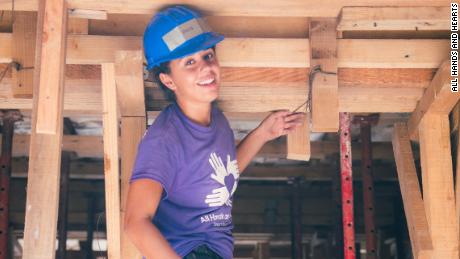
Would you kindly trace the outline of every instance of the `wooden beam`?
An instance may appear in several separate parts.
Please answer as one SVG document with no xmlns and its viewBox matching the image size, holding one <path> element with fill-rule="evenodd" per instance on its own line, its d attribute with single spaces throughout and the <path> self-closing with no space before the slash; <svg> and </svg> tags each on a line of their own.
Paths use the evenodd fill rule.
<svg viewBox="0 0 460 259">
<path fill-rule="evenodd" d="M 75 152 L 78 157 L 83 158 L 103 158 L 103 141 L 101 136 L 71 135 L 63 135 L 62 148 L 63 150 Z M 329 156 L 337 155 L 338 151 L 338 147 L 336 141 L 311 141 L 311 159 L 323 159 Z M 256 157 L 277 158 L 285 158 L 287 153 L 286 141 L 284 138 L 265 144 Z M 25 135 L 15 134 L 13 141 L 13 157 L 28 157 L 30 135 Z M 386 160 L 393 161 L 394 159 L 391 144 L 384 142 L 375 142 L 372 147 L 373 153 L 373 158 L 376 160 Z M 358 160 L 360 159 L 359 153 L 361 149 L 361 146 L 359 142 L 353 142 L 352 145 L 353 153 L 352 158 Z M 153 117 L 149 116 L 149 119 L 154 119 Z M 123 149 L 119 147 L 119 152 Z"/>
<path fill-rule="evenodd" d="M 91 19 L 98 20 L 106 20 L 107 18 L 107 13 L 106 11 L 96 10 L 79 9 L 71 8 L 73 9 L 69 9 L 69 16 L 73 18 Z"/>
<path fill-rule="evenodd" d="M 146 117 L 144 91 L 143 58 L 142 51 L 119 51 L 114 55 L 116 56 L 115 69 L 115 77 L 117 88 L 117 93 L 119 98 L 120 112 L 123 117 L 127 116 Z"/>
<path fill-rule="evenodd" d="M 374 39 L 364 39 L 360 40 L 346 39 L 340 39 L 338 46 L 338 65 L 341 69 L 342 67 L 353 68 L 437 68 L 445 60 L 449 58 L 450 48 L 448 41 L 444 40 L 417 40 L 413 39 L 409 40 L 405 39 L 386 40 Z"/>
<path fill-rule="evenodd" d="M 311 156 L 310 141 L 310 113 L 305 113 L 305 117 L 301 125 L 293 132 L 287 135 L 287 159 L 309 161 Z"/>
<path fill-rule="evenodd" d="M 145 14 L 153 14 L 166 5 L 177 4 L 187 4 L 199 7 L 204 13 L 222 16 L 279 16 L 283 17 L 290 16 L 319 17 L 336 17 L 344 6 L 361 6 L 370 4 L 366 1 L 360 0 L 350 0 L 345 3 L 339 0 L 329 0 L 322 2 L 310 0 L 298 1 L 300 0 L 289 0 L 283 1 L 269 0 L 265 1 L 263 5 L 254 3 L 249 3 L 243 0 L 235 0 L 231 2 L 222 0 L 212 1 L 201 0 L 185 1 L 173 1 L 169 0 L 149 1 L 141 0 L 128 3 L 123 1 L 114 1 L 106 0 L 98 1 L 76 0 L 69 0 L 69 8 L 95 10 L 104 10 L 110 13 Z M 371 2 L 373 6 L 445 6 L 449 4 L 449 1 L 439 0 L 376 0 Z M 37 11 L 37 0 L 16 0 L 15 5 L 15 10 L 22 10 Z M 11 0 L 7 0 L 0 3 L 0 10 L 11 10 Z"/>
<path fill-rule="evenodd" d="M 108 252 L 108 258 L 117 259 L 121 259 L 121 243 L 120 198 L 120 179 L 119 166 L 118 143 L 118 132 L 117 97 L 115 75 L 115 67 L 113 63 L 105 63 L 101 65 L 102 67 L 102 83 L 103 117 L 104 160 L 105 190 L 107 232 Z"/>
<path fill-rule="evenodd" d="M 255 179 L 259 178 L 266 179 L 278 178 L 282 180 L 291 177 L 303 177 L 309 181 L 331 181 L 335 170 L 333 166 L 320 163 L 316 165 L 287 166 L 264 166 L 250 165 L 244 172 L 242 176 L 248 179 Z M 75 160 L 71 162 L 70 177 L 72 180 L 83 179 L 95 179 L 104 180 L 104 166 L 102 161 L 98 160 L 82 160 Z M 373 166 L 374 179 L 378 182 L 393 182 L 397 181 L 396 169 L 392 163 L 383 163 L 378 165 Z M 12 178 L 27 178 L 27 161 L 23 158 L 14 158 L 12 162 Z M 362 178 L 359 165 L 352 168 L 357 173 L 352 177 L 359 182 Z M 97 192 L 104 192 L 104 189 L 94 189 L 88 191 Z"/>
<path fill-rule="evenodd" d="M 20 98 L 32 98 L 33 88 L 33 80 L 35 55 L 35 51 L 37 28 L 37 14 L 32 12 L 18 12 L 14 14 L 14 19 L 12 38 L 15 43 L 12 48 L 13 56 L 13 61 L 18 65 L 12 66 L 12 75 L 14 83 L 12 88 L 13 96 Z"/>
<path fill-rule="evenodd" d="M 228 38 L 216 46 L 216 50 L 220 65 L 230 67 L 295 67 L 302 68 L 309 67 L 309 44 L 307 39 L 296 39 L 252 38 Z"/>
<path fill-rule="evenodd" d="M 410 140 L 408 134 L 407 125 L 404 123 L 397 123 L 394 127 L 393 137 L 392 141 L 393 145 L 394 155 L 396 161 L 398 177 L 403 201 L 404 207 L 414 258 L 418 259 L 425 258 L 431 258 L 433 247 L 425 211 L 416 170 Z"/>
<path fill-rule="evenodd" d="M 129 182 L 134 165 L 137 152 L 138 145 L 145 133 L 147 124 L 146 119 L 146 113 L 144 100 L 143 61 L 141 51 L 121 51 L 116 54 L 116 60 L 115 67 L 116 73 L 115 77 L 117 86 L 117 91 L 119 98 L 121 116 L 121 149 L 122 153 L 121 160 L 122 169 L 121 174 L 121 225 L 123 229 L 127 195 L 128 194 Z M 121 243 L 121 258 L 142 258 L 142 256 L 128 237 L 124 232 L 122 232 Z"/>
<path fill-rule="evenodd" d="M 459 232 L 458 220 L 455 209 L 455 201 L 453 175 L 450 142 L 450 131 L 448 115 L 426 114 L 422 119 L 419 127 L 422 176 L 423 190 L 423 198 L 429 227 L 433 244 L 433 258 L 450 258 L 454 259 L 459 257 Z"/>
<path fill-rule="evenodd" d="M 24 259 L 55 259 L 55 249 L 58 205 L 62 133 L 63 123 L 62 119 L 65 59 L 66 47 L 65 42 L 67 19 L 67 10 L 66 1 L 58 0 L 40 1 L 38 17 L 36 48 L 38 52 L 35 62 L 34 85 L 34 97 L 32 129 L 30 152 L 27 193 L 23 256 Z M 43 96 L 48 96 L 54 100 L 43 102 Z M 53 126 L 43 125 L 48 121 Z"/>
<path fill-rule="evenodd" d="M 265 112 L 280 109 L 293 109 L 297 107 L 305 101 L 306 88 L 292 87 L 243 87 L 221 87 L 219 100 L 221 108 L 226 112 Z M 339 88 L 339 111 L 348 112 L 411 112 L 415 109 L 417 102 L 423 94 L 424 89 L 418 88 L 385 88 L 351 87 Z M 101 100 L 101 95 L 99 87 L 101 81 L 93 80 L 72 80 L 67 83 L 65 91 L 64 104 L 64 110 L 68 114 L 72 113 L 101 114 L 102 107 Z M 11 109 L 32 110 L 32 105 L 31 100 L 13 97 L 9 89 L 10 81 L 5 79 L 0 85 L 0 109 Z M 158 110 L 163 108 L 165 104 L 164 97 L 159 89 L 151 91 L 146 89 L 148 110 Z"/>
<path fill-rule="evenodd" d="M 73 34 L 88 35 L 89 26 L 89 22 L 88 19 L 78 18 L 70 18 L 68 22 L 68 34 Z"/>
<path fill-rule="evenodd" d="M 415 88 L 377 88 L 355 87 L 345 87 L 343 88 L 339 88 L 339 111 L 342 112 L 368 113 L 379 112 L 412 112 L 416 106 L 417 102 L 423 94 L 423 89 Z"/>
<path fill-rule="evenodd" d="M 450 82 L 451 78 L 450 73 L 450 62 L 445 60 L 441 65 L 431 83 L 429 87 L 425 91 L 416 108 L 413 112 L 408 122 L 408 126 L 410 137 L 414 140 L 418 139 L 418 133 L 419 123 L 426 114 L 430 113 L 443 114 L 448 115 L 460 98 L 460 92 L 452 92 L 450 88 Z"/>
<path fill-rule="evenodd" d="M 338 59 L 337 64 L 339 68 L 438 68 L 442 61 L 449 58 L 450 48 L 449 40 L 419 39 L 410 40 L 390 39 L 339 39 L 338 44 Z M 228 38 L 218 45 L 218 56 L 222 66 L 253 67 L 309 67 L 309 58 L 304 58 L 310 56 L 308 39 L 292 39 Z M 69 35 L 68 40 L 67 64 L 98 64 L 106 62 L 114 62 L 116 50 L 141 50 L 141 37 L 129 36 Z M 10 33 L 0 33 L 0 63 L 7 63 L 11 61 L 11 42 L 12 38 Z M 248 50 L 241 51 L 243 46 Z M 241 55 L 246 52 L 247 56 Z"/>
<path fill-rule="evenodd" d="M 338 31 L 437 31 L 441 30 L 446 31 L 450 30 L 450 9 L 447 5 L 443 7 L 355 7 L 347 6 L 342 9 L 338 26 Z"/>
<path fill-rule="evenodd" d="M 336 30 L 337 22 L 335 18 L 327 19 L 315 19 L 310 21 L 310 34 L 311 58 L 310 63 L 312 68 L 310 75 L 312 98 L 312 112 L 311 110 L 312 121 L 311 130 L 314 132 L 337 132 L 339 127 L 338 91 L 337 58 L 337 32 Z"/>
</svg>

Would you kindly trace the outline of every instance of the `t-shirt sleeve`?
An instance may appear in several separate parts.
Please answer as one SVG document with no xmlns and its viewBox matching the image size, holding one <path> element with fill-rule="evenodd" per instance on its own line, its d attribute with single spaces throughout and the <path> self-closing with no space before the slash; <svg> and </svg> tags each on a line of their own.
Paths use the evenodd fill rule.
<svg viewBox="0 0 460 259">
<path fill-rule="evenodd" d="M 139 145 L 136 159 L 130 182 L 140 179 L 150 179 L 159 182 L 162 186 L 165 192 L 164 199 L 170 191 L 175 175 L 176 170 L 175 159 L 176 155 L 172 146 L 167 144 L 166 140 L 158 135 L 154 137 L 150 136 L 146 136 Z"/>
</svg>

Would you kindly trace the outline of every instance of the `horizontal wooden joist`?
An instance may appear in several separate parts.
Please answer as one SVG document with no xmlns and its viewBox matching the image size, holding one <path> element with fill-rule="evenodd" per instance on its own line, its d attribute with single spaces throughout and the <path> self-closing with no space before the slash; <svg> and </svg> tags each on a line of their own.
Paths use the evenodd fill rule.
<svg viewBox="0 0 460 259">
<path fill-rule="evenodd" d="M 264 112 L 282 109 L 293 109 L 305 102 L 307 95 L 307 86 L 284 86 L 248 87 L 222 86 L 218 102 L 221 109 L 226 112 Z M 384 88 L 356 87 L 339 87 L 339 111 L 348 112 L 412 112 L 423 93 L 424 88 L 404 88 L 394 87 Z M 66 84 L 64 99 L 64 112 L 71 113 L 102 114 L 101 98 L 100 80 L 68 80 Z M 29 99 L 13 98 L 11 91 L 11 81 L 5 78 L 0 85 L 0 109 L 10 109 L 31 110 L 33 101 Z M 159 89 L 147 89 L 147 110 L 159 110 L 168 105 Z"/>
<path fill-rule="evenodd" d="M 104 154 L 103 149 L 103 141 L 101 136 L 66 135 L 63 136 L 63 150 L 68 151 L 75 152 L 78 157 L 83 158 L 102 158 Z M 311 144 L 312 159 L 322 159 L 339 153 L 338 143 L 331 141 L 313 141 Z M 271 158 L 286 158 L 286 142 L 284 138 L 277 139 L 279 140 L 268 142 L 258 154 L 258 157 Z M 391 143 L 383 142 L 377 142 L 372 145 L 373 151 L 373 159 L 378 160 L 394 161 Z M 13 142 L 13 157 L 27 157 L 29 154 L 29 135 L 23 135 L 15 134 Z M 352 143 L 353 153 L 353 159 L 360 160 L 361 144 L 359 143 Z"/>
<path fill-rule="evenodd" d="M 262 166 L 252 165 L 247 168 L 241 176 L 248 178 L 272 178 L 286 179 L 289 177 L 303 177 L 311 181 L 331 181 L 333 177 L 338 171 L 339 169 L 333 166 L 324 164 L 310 164 L 312 165 L 282 166 Z M 76 160 L 71 162 L 70 173 L 70 177 L 73 179 L 104 179 L 103 160 Z M 395 164 L 379 164 L 373 166 L 374 181 L 395 181 L 397 180 Z M 21 178 L 27 176 L 28 163 L 26 159 L 19 158 L 21 159 L 13 159 L 12 170 L 12 176 Z M 361 171 L 360 166 L 353 166 L 353 176 L 355 180 L 361 180 Z"/>
<path fill-rule="evenodd" d="M 448 59 L 449 49 L 449 40 L 417 40 L 343 39 L 338 41 L 338 68 L 437 68 L 443 60 Z M 310 48 L 308 39 L 228 38 L 218 45 L 217 51 L 221 65 L 229 67 L 295 67 L 304 68 L 309 67 Z M 133 36 L 108 36 L 86 35 L 68 35 L 66 64 L 100 64 L 106 62 L 114 62 L 115 52 L 119 50 L 135 50 L 141 48 L 141 38 Z M 12 35 L 8 33 L 0 33 L 0 63 L 7 63 L 12 61 Z"/>
<path fill-rule="evenodd" d="M 317 1 L 311 0 L 265 0 L 262 5 L 256 1 L 249 1 L 241 0 L 227 1 L 223 0 L 211 1 L 201 0 L 185 1 L 157 0 L 159 1 L 138 0 L 134 1 L 108 0 L 91 1 L 85 0 L 69 0 L 68 3 L 69 8 L 74 9 L 103 10 L 109 13 L 150 14 L 152 14 L 166 5 L 177 4 L 187 4 L 198 8 L 208 14 L 223 16 L 284 16 L 327 17 L 336 17 L 344 6 L 362 6 L 369 5 L 369 1 L 357 0 L 342 1 L 338 0 Z M 450 2 L 443 0 L 372 0 L 371 6 L 401 6 L 405 7 L 420 6 L 448 6 Z M 32 11 L 36 11 L 38 6 L 38 0 L 15 0 L 15 10 Z M 11 10 L 12 0 L 0 1 L 0 10 Z"/>
<path fill-rule="evenodd" d="M 354 7 L 348 6 L 343 8 L 339 20 L 337 30 L 342 31 L 438 31 L 442 30 L 446 31 L 450 30 L 450 7 L 446 5 L 442 7 L 374 7 Z"/>
</svg>

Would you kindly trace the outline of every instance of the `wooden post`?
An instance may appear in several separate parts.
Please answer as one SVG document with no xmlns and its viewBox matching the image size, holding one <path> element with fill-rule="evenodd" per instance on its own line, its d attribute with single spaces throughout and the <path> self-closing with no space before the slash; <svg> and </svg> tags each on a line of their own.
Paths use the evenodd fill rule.
<svg viewBox="0 0 460 259">
<path fill-rule="evenodd" d="M 299 160 L 303 160 L 308 161 L 311 155 L 310 142 L 310 113 L 306 113 L 305 118 L 300 126 L 293 132 L 287 136 L 287 159 Z"/>
<path fill-rule="evenodd" d="M 118 127 L 117 102 L 117 98 L 115 78 L 115 67 L 113 63 L 102 63 L 102 88 L 103 110 L 103 129 L 104 151 L 105 196 L 106 206 L 106 214 L 107 236 L 108 247 L 107 251 L 109 259 L 121 259 L 120 215 L 120 182 L 119 166 L 118 143 Z"/>
<path fill-rule="evenodd" d="M 253 259 L 270 259 L 270 246 L 269 242 L 258 242 L 255 247 Z"/>
<path fill-rule="evenodd" d="M 392 140 L 397 169 L 398 176 L 404 207 L 414 258 L 418 259 L 431 258 L 433 250 L 433 246 L 431 238 L 424 206 L 417 176 L 413 155 L 406 123 L 399 123 L 394 126 L 393 140 Z"/>
<path fill-rule="evenodd" d="M 121 225 L 123 230 L 124 219 L 129 182 L 134 164 L 138 145 L 144 134 L 146 129 L 146 116 L 144 94 L 144 89 L 142 55 L 142 51 L 120 51 L 116 53 L 116 64 L 115 62 L 117 90 L 120 101 L 121 121 L 121 165 L 122 169 L 121 174 Z M 141 258 L 141 255 L 123 231 L 121 241 L 121 250 L 122 258 Z"/>
<path fill-rule="evenodd" d="M 448 115 L 443 115 L 428 113 L 423 116 L 419 126 L 420 150 L 421 156 L 423 195 L 428 224 L 430 231 L 434 249 L 433 254 L 434 258 L 458 259 L 459 255 L 459 250 L 458 219 L 455 210 L 455 201 L 453 175 L 450 141 L 450 132 Z"/>
<path fill-rule="evenodd" d="M 66 0 L 45 0 L 39 2 L 36 48 L 37 52 L 35 63 L 34 84 L 34 101 L 32 113 L 32 130 L 30 144 L 29 166 L 23 255 L 23 259 L 51 259 L 55 258 L 57 219 L 61 154 L 62 130 L 63 125 L 62 118 L 63 102 L 66 43 L 66 33 L 67 11 Z M 39 123 L 51 123 L 47 125 L 39 125 Z"/>
<path fill-rule="evenodd" d="M 336 18 L 329 18 L 325 19 L 315 19 L 310 22 L 309 34 L 311 51 L 310 70 L 310 81 L 312 85 L 312 132 L 337 132 L 339 128 L 338 84 L 337 67 L 337 31 L 336 33 L 337 22 Z"/>
</svg>

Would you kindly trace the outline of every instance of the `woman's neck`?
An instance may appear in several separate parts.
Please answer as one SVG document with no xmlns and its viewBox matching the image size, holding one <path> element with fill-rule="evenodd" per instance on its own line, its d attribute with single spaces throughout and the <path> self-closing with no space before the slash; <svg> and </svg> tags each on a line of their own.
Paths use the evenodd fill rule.
<svg viewBox="0 0 460 259">
<path fill-rule="evenodd" d="M 178 105 L 181 110 L 185 115 L 188 118 L 192 121 L 203 126 L 209 126 L 211 122 L 211 110 L 212 104 L 210 103 L 201 103 L 183 102 L 179 101 L 181 100 L 176 100 L 176 101 Z"/>
</svg>

